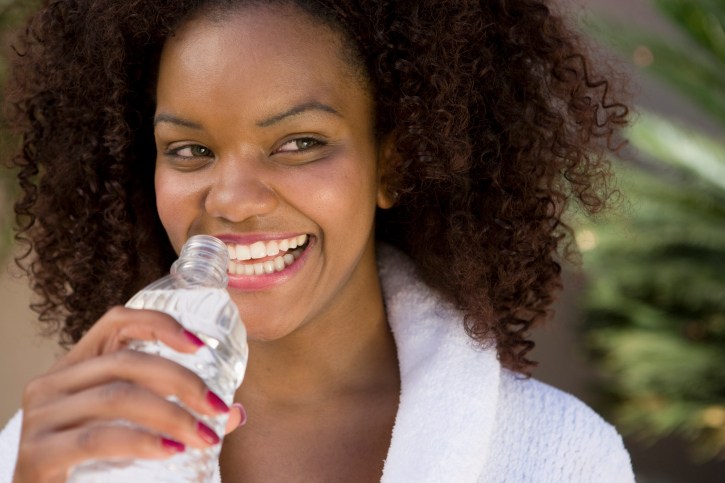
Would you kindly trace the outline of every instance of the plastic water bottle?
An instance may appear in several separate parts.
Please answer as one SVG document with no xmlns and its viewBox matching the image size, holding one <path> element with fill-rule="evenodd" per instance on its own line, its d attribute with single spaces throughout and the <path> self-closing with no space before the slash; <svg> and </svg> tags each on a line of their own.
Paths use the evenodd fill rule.
<svg viewBox="0 0 725 483">
<path fill-rule="evenodd" d="M 228 405 L 232 404 L 234 394 L 242 381 L 247 364 L 248 352 L 246 333 L 236 306 L 230 299 L 226 289 L 227 282 L 228 250 L 223 242 L 212 236 L 198 235 L 190 238 L 183 247 L 179 259 L 173 264 L 169 275 L 151 284 L 129 300 L 127 307 L 159 310 L 170 315 L 205 342 L 205 346 L 190 354 L 179 353 L 160 342 L 135 341 L 129 347 L 147 353 L 160 355 L 194 371 Z M 73 483 L 158 482 L 210 482 L 218 467 L 218 460 L 221 449 L 221 443 L 204 449 L 198 449 L 187 447 L 185 451 L 165 460 L 131 460 L 93 461 L 77 466 L 72 472 L 69 481 Z M 228 417 L 227 414 L 211 417 L 194 415 L 222 437 Z M 182 404 L 171 394 L 167 399 Z M 118 421 L 113 424 L 131 424 L 124 421 Z"/>
</svg>

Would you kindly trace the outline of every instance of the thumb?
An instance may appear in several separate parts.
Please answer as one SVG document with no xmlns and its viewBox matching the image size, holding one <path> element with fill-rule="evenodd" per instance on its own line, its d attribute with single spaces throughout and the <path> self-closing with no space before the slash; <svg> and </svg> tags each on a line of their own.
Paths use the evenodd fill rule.
<svg viewBox="0 0 725 483">
<path fill-rule="evenodd" d="M 226 425 L 225 430 L 225 434 L 228 434 L 246 423 L 247 419 L 247 414 L 244 406 L 240 403 L 235 402 L 231 405 L 230 409 L 229 418 Z"/>
</svg>

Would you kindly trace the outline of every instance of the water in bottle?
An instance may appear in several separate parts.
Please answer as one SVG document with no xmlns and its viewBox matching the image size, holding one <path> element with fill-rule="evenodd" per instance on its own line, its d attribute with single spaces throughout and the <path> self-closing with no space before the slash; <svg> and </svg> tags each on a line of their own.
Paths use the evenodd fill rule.
<svg viewBox="0 0 725 483">
<path fill-rule="evenodd" d="M 202 378 L 210 389 L 229 405 L 233 402 L 234 393 L 241 383 L 246 368 L 248 352 L 245 329 L 240 319 L 236 305 L 230 299 L 226 289 L 227 279 L 228 249 L 222 241 L 208 235 L 198 235 L 190 238 L 182 249 L 179 259 L 173 265 L 169 275 L 153 283 L 130 299 L 126 307 L 159 310 L 170 315 L 205 342 L 205 346 L 191 354 L 182 354 L 157 341 L 135 341 L 130 344 L 131 348 L 170 359 L 192 370 Z M 165 460 L 141 460 L 93 461 L 76 467 L 68 480 L 74 483 L 104 482 L 102 483 L 151 481 L 158 482 L 210 482 L 216 470 L 222 443 L 203 449 L 187 447 L 185 451 Z M 222 437 L 228 415 L 208 417 L 194 415 Z M 167 398 L 181 404 L 175 396 L 171 395 Z M 113 424 L 131 424 L 122 420 Z"/>
</svg>

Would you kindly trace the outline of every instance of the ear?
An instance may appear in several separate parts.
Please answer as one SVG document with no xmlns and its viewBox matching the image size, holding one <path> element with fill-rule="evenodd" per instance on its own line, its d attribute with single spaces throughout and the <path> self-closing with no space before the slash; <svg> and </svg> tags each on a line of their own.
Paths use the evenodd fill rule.
<svg viewBox="0 0 725 483">
<path fill-rule="evenodd" d="M 397 151 L 395 142 L 396 138 L 392 133 L 385 136 L 381 142 L 378 149 L 378 184 L 376 201 L 379 208 L 384 209 L 388 209 L 396 204 L 397 194 L 390 185 L 391 175 L 395 167 L 399 165 L 399 154 Z"/>
</svg>

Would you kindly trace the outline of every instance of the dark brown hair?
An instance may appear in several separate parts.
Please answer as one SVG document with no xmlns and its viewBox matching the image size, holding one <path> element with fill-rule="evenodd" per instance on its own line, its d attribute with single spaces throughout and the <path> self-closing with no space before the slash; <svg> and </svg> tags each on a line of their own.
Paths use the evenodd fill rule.
<svg viewBox="0 0 725 483">
<path fill-rule="evenodd" d="M 578 35 L 542 1 L 530 0 L 365 1 L 361 0 L 282 1 L 300 6 L 313 17 L 342 32 L 364 65 L 376 102 L 376 131 L 380 139 L 395 139 L 396 160 L 384 177 L 396 202 L 392 209 L 378 212 L 377 237 L 401 248 L 413 258 L 423 278 L 465 312 L 466 331 L 482 344 L 495 343 L 503 365 L 525 373 L 532 363 L 525 356 L 534 345 L 527 337 L 532 324 L 546 317 L 561 280 L 557 256 L 569 232 L 561 217 L 570 199 L 578 200 L 587 211 L 598 211 L 606 201 L 609 170 L 606 158 L 627 118 L 626 106 L 611 98 L 611 79 L 594 72 L 594 61 Z M 62 334 L 63 343 L 76 342 L 107 308 L 125 302 L 135 291 L 166 272 L 175 255 L 156 214 L 153 186 L 153 90 L 160 49 L 182 20 L 211 2 L 180 0 L 52 0 L 31 21 L 19 40 L 8 92 L 10 122 L 22 136 L 22 148 L 14 158 L 23 194 L 15 208 L 19 226 L 18 239 L 29 243 L 35 254 L 19 259 L 32 275 L 40 319 Z M 213 1 L 217 12 L 244 2 Z"/>
</svg>

